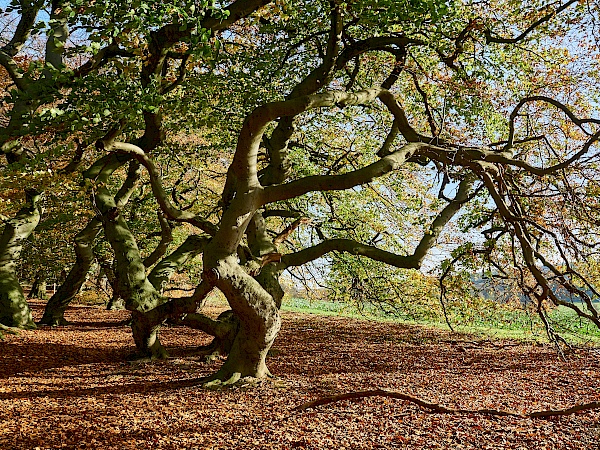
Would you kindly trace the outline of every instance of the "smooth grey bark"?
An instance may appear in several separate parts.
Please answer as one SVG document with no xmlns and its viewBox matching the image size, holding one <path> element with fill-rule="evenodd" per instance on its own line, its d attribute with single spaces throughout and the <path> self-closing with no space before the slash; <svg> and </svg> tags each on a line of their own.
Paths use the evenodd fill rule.
<svg viewBox="0 0 600 450">
<path fill-rule="evenodd" d="M 25 299 L 23 290 L 16 276 L 16 265 L 21 253 L 23 240 L 27 239 L 39 223 L 41 212 L 41 193 L 34 190 L 26 190 L 26 204 L 12 219 L 6 220 L 4 230 L 0 239 L 0 323 L 9 327 L 22 328 L 35 328 L 30 309 Z"/>
<path fill-rule="evenodd" d="M 211 248 L 212 242 L 205 251 L 204 256 L 205 268 L 211 268 L 206 272 L 209 281 L 222 291 L 226 297 L 234 313 L 239 320 L 239 328 L 231 345 L 228 358 L 218 372 L 205 381 L 225 384 L 234 383 L 244 377 L 264 378 L 270 375 L 266 362 L 266 357 L 281 327 L 281 321 L 278 309 L 273 298 L 254 278 L 249 275 L 239 266 L 236 256 L 232 255 L 214 260 L 210 259 L 219 252 Z"/>
</svg>

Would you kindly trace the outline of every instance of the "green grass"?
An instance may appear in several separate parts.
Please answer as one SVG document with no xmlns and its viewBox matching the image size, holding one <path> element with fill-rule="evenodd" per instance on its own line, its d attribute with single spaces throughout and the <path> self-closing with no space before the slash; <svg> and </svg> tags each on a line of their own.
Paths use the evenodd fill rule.
<svg viewBox="0 0 600 450">
<path fill-rule="evenodd" d="M 494 311 L 480 311 L 470 312 L 469 316 L 451 311 L 449 315 L 452 326 L 458 332 L 478 335 L 485 337 L 526 340 L 531 341 L 546 341 L 547 337 L 542 323 L 536 314 L 520 309 L 500 308 Z M 401 312 L 394 314 L 387 313 L 372 305 L 367 305 L 359 311 L 355 306 L 343 303 L 323 300 L 311 300 L 299 298 L 288 298 L 283 301 L 282 310 L 322 315 L 330 315 L 361 319 L 427 326 L 447 330 L 448 326 L 442 318 L 437 318 L 416 320 Z M 562 306 L 550 312 L 550 319 L 556 331 L 570 342 L 578 344 L 589 343 L 595 345 L 600 345 L 600 330 L 593 324 L 578 317 L 575 312 L 568 308 Z"/>
</svg>

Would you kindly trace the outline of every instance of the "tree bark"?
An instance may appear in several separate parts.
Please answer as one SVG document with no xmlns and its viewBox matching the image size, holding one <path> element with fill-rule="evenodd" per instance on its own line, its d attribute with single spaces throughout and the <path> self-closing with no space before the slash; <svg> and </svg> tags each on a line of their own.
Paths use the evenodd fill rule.
<svg viewBox="0 0 600 450">
<path fill-rule="evenodd" d="M 112 261 L 100 261 L 100 265 L 104 273 L 112 291 L 111 297 L 107 304 L 106 309 L 109 310 L 121 310 L 125 309 L 124 301 L 122 297 L 119 292 L 117 277 L 114 270 Z"/>
<path fill-rule="evenodd" d="M 93 218 L 83 230 L 76 235 L 75 239 L 75 246 L 76 260 L 65 280 L 47 303 L 43 317 L 38 324 L 51 326 L 64 325 L 67 323 L 64 317 L 66 309 L 73 299 L 78 293 L 85 280 L 94 259 L 94 254 L 92 249 L 93 241 L 101 230 L 102 224 L 99 219 Z"/>
<path fill-rule="evenodd" d="M 33 190 L 26 190 L 27 205 L 20 210 L 13 218 L 6 221 L 4 230 L 0 240 L 0 323 L 10 327 L 30 329 L 35 327 L 30 309 L 25 299 L 23 291 L 16 275 L 16 263 L 19 259 L 22 248 L 22 241 L 28 238 L 38 224 L 41 216 L 41 208 L 40 203 L 41 193 Z"/>
<path fill-rule="evenodd" d="M 113 172 L 125 163 L 130 158 L 127 156 L 111 154 L 99 160 L 84 173 L 84 177 L 96 183 L 96 190 L 94 194 L 94 202 L 99 211 L 105 236 L 112 248 L 115 256 L 115 269 L 119 294 L 123 297 L 126 309 L 132 312 L 132 328 L 134 341 L 138 351 L 136 357 L 143 358 L 158 359 L 166 357 L 166 353 L 158 338 L 160 323 L 153 323 L 144 314 L 166 301 L 148 280 L 146 273 L 146 269 L 136 242 L 121 211 L 123 205 L 108 190 L 107 183 Z"/>
<path fill-rule="evenodd" d="M 93 251 L 93 243 L 102 229 L 102 220 L 98 217 L 94 217 L 81 232 L 77 234 L 74 240 L 75 246 L 76 260 L 65 280 L 46 305 L 45 312 L 39 324 L 53 326 L 66 324 L 64 317 L 65 310 L 80 290 L 83 284 L 95 258 Z M 127 203 L 135 188 L 141 172 L 140 164 L 130 163 L 127 177 L 114 199 L 117 206 L 122 207 Z M 111 157 L 98 164 L 102 167 L 105 163 L 108 170 L 114 170 L 125 162 L 114 161 Z M 114 294 L 114 284 L 110 283 Z"/>
<path fill-rule="evenodd" d="M 239 266 L 236 256 L 229 256 L 215 261 L 211 260 L 211 245 L 210 243 L 204 257 L 205 273 L 211 283 L 220 289 L 226 297 L 234 313 L 239 318 L 239 329 L 231 346 L 228 358 L 219 371 L 207 379 L 207 384 L 211 382 L 229 384 L 234 383 L 243 377 L 264 378 L 271 375 L 266 364 L 266 356 L 276 337 L 281 325 L 281 321 L 278 309 L 272 296 L 253 278 L 249 275 Z"/>
<path fill-rule="evenodd" d="M 151 324 L 146 320 L 145 313 L 155 308 L 165 301 L 146 277 L 145 268 L 138 248 L 134 238 L 125 220 L 116 207 L 110 207 L 110 202 L 105 195 L 96 195 L 96 201 L 103 213 L 102 219 L 106 237 L 115 253 L 118 291 L 125 300 L 125 308 L 132 312 L 132 328 L 134 340 L 139 353 L 138 357 L 157 359 L 166 357 L 166 352 L 159 342 L 158 335 L 160 324 Z"/>
<path fill-rule="evenodd" d="M 203 252 L 204 248 L 208 241 L 208 237 L 195 235 L 191 235 L 172 253 L 158 262 L 148 276 L 148 280 L 158 291 L 162 292 L 166 284 L 173 275 L 183 264 L 197 256 Z"/>
</svg>

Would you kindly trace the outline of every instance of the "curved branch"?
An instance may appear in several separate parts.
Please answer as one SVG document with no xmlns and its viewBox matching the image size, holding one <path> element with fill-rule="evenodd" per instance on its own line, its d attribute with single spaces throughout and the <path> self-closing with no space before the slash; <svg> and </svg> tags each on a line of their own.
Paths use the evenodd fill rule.
<svg viewBox="0 0 600 450">
<path fill-rule="evenodd" d="M 397 126 L 407 141 L 412 142 L 431 142 L 433 139 L 419 135 L 410 125 L 403 108 L 395 98 L 388 90 L 381 88 L 371 88 L 351 93 L 336 91 L 330 91 L 320 94 L 313 94 L 278 102 L 268 103 L 257 108 L 247 117 L 241 129 L 235 154 L 230 169 L 231 176 L 227 179 L 230 188 L 234 180 L 258 185 L 257 157 L 264 133 L 268 124 L 279 117 L 293 117 L 314 108 L 335 106 L 342 107 L 367 104 L 379 98 L 393 115 Z"/>
<path fill-rule="evenodd" d="M 488 29 L 484 31 L 487 43 L 513 44 L 518 42 L 524 39 L 539 26 L 547 22 L 555 16 L 572 5 L 578 3 L 580 0 L 571 0 L 566 3 L 555 10 L 552 11 L 548 14 L 539 19 L 522 32 L 521 34 L 514 38 L 504 38 L 492 36 L 491 30 Z"/>
<path fill-rule="evenodd" d="M 437 216 L 432 223 L 429 229 L 425 233 L 416 248 L 413 255 L 417 260 L 421 262 L 434 245 L 445 227 L 465 203 L 469 201 L 471 189 L 476 179 L 475 175 L 471 173 L 466 176 L 460 183 L 455 198 L 449 202 Z"/>
<path fill-rule="evenodd" d="M 14 34 L 10 41 L 0 49 L 0 63 L 7 71 L 11 79 L 20 90 L 24 90 L 27 88 L 29 81 L 25 79 L 23 73 L 19 68 L 13 58 L 21 49 L 25 44 L 35 24 L 38 12 L 42 7 L 44 2 L 39 0 L 34 2 L 21 2 L 20 19 Z"/>
<path fill-rule="evenodd" d="M 118 44 L 112 43 L 101 49 L 92 57 L 83 64 L 74 70 L 73 78 L 79 78 L 84 76 L 105 65 L 111 58 L 120 57 L 133 57 L 135 56 L 133 52 L 120 48 Z"/>
<path fill-rule="evenodd" d="M 425 41 L 404 36 L 377 36 L 358 41 L 347 47 L 341 52 L 336 65 L 336 70 L 340 70 L 352 59 L 366 52 L 370 51 L 386 49 L 391 46 L 395 47 L 398 49 L 403 49 L 412 44 L 415 45 L 426 45 Z"/>
<path fill-rule="evenodd" d="M 19 90 L 24 91 L 29 87 L 29 83 L 24 77 L 22 72 L 14 60 L 4 52 L 0 50 L 0 65 L 4 67 L 11 79 Z"/>
<path fill-rule="evenodd" d="M 511 149 L 507 149 L 500 151 L 495 151 L 485 147 L 477 148 L 444 148 L 436 146 L 423 147 L 422 156 L 450 165 L 460 165 L 472 167 L 478 165 L 481 167 L 492 167 L 492 163 L 518 167 L 538 176 L 549 175 L 566 168 L 589 152 L 590 148 L 600 139 L 600 130 L 589 137 L 582 149 L 566 160 L 562 162 L 546 168 L 534 166 L 526 162 L 512 158 Z"/>
<path fill-rule="evenodd" d="M 383 262 L 392 266 L 405 269 L 418 269 L 420 266 L 420 261 L 414 255 L 406 256 L 397 255 L 387 251 L 349 239 L 331 239 L 320 243 L 315 246 L 304 249 L 297 252 L 281 256 L 281 265 L 285 268 L 292 266 L 299 266 L 319 258 L 332 251 L 344 252 L 359 256 L 364 256 L 377 261 Z"/>
<path fill-rule="evenodd" d="M 409 123 L 405 111 L 392 93 L 385 89 L 380 92 L 378 96 L 380 100 L 388 109 L 394 117 L 394 122 L 405 139 L 409 142 L 433 142 L 432 138 L 420 135 L 416 131 Z"/>
<path fill-rule="evenodd" d="M 289 94 L 285 100 L 289 100 L 303 96 L 313 94 L 329 83 L 336 70 L 335 66 L 338 56 L 343 29 L 343 22 L 341 6 L 337 2 L 331 1 L 331 8 L 330 19 L 331 25 L 328 34 L 327 45 L 322 63 L 308 74 Z M 289 169 L 288 156 L 287 152 L 290 139 L 294 131 L 294 115 L 282 117 L 271 135 L 267 147 L 269 158 L 269 164 L 261 178 L 261 185 L 269 185 L 283 182 L 287 176 Z"/>
<path fill-rule="evenodd" d="M 83 156 L 85 149 L 91 144 L 88 142 L 82 142 L 79 138 L 75 138 L 74 141 L 76 145 L 75 153 L 71 161 L 63 168 L 59 169 L 59 173 L 64 174 L 70 174 L 76 171 L 80 167 Z"/>
<path fill-rule="evenodd" d="M 199 26 L 204 29 L 214 32 L 225 30 L 233 24 L 251 14 L 255 11 L 271 2 L 271 0 L 236 0 L 223 10 L 229 12 L 225 18 L 221 17 L 212 17 L 209 12 L 202 21 Z M 176 43 L 183 40 L 189 39 L 197 25 L 192 22 L 183 27 L 181 23 L 173 23 L 165 26 L 152 32 L 152 40 L 157 46 L 157 48 L 167 49 Z"/>
<path fill-rule="evenodd" d="M 279 117 L 289 117 L 296 116 L 308 110 L 320 107 L 346 106 L 370 103 L 385 90 L 378 88 L 373 88 L 353 93 L 347 93 L 336 91 L 331 91 L 320 94 L 307 95 L 283 101 L 268 103 L 257 108 L 247 117 L 241 129 L 235 154 L 230 169 L 235 176 L 237 180 L 257 179 L 257 167 L 256 163 L 260 144 L 267 125 Z"/>
<path fill-rule="evenodd" d="M 34 25 L 39 11 L 45 2 L 39 0 L 34 2 L 20 2 L 21 4 L 20 19 L 12 39 L 4 46 L 0 50 L 2 52 L 10 57 L 14 57 L 20 50 L 26 42 Z"/>
<path fill-rule="evenodd" d="M 272 240 L 273 244 L 279 244 L 285 241 L 289 236 L 291 234 L 301 225 L 311 223 L 310 219 L 305 217 L 301 217 L 296 219 L 293 223 L 289 225 L 282 231 Z"/>
<path fill-rule="evenodd" d="M 497 188 L 490 174 L 483 172 L 481 175 L 483 181 L 494 201 L 505 222 L 511 225 L 519 242 L 526 267 L 533 276 L 538 284 L 543 290 L 543 294 L 538 298 L 542 300 L 548 298 L 555 304 L 566 306 L 575 311 L 580 317 L 584 317 L 600 327 L 600 318 L 589 296 L 584 292 L 574 286 L 564 278 L 564 274 L 557 269 L 553 264 L 548 261 L 539 253 L 531 242 L 527 231 L 523 224 L 524 219 L 520 217 L 519 212 L 513 212 L 514 206 L 510 206 L 505 202 Z M 566 302 L 562 300 L 555 294 L 549 281 L 542 271 L 536 264 L 536 259 L 544 266 L 551 270 L 559 279 L 560 284 L 570 292 L 575 293 L 581 297 L 584 301 L 591 314 L 587 314 L 583 310 L 573 303 Z"/>
<path fill-rule="evenodd" d="M 173 90 L 182 83 L 185 79 L 187 73 L 186 68 L 187 63 L 191 55 L 190 54 L 186 54 L 182 56 L 178 70 L 178 74 L 176 79 L 172 82 L 166 86 L 161 89 L 161 94 L 165 95 Z"/>
<path fill-rule="evenodd" d="M 140 162 L 148 171 L 153 194 L 161 208 L 170 219 L 176 221 L 189 223 L 199 228 L 209 234 L 214 235 L 216 231 L 215 225 L 208 221 L 199 217 L 191 212 L 182 211 L 174 207 L 163 187 L 161 181 L 160 173 L 152 161 L 141 148 L 136 145 L 127 143 L 103 140 L 98 140 L 96 146 L 111 151 L 117 151 L 123 154 L 130 155 Z"/>
<path fill-rule="evenodd" d="M 168 256 L 162 259 L 152 270 L 148 276 L 148 279 L 157 290 L 161 290 L 172 276 L 183 264 L 202 253 L 209 240 L 207 236 L 190 235 L 179 247 Z"/>
<path fill-rule="evenodd" d="M 456 196 L 436 217 L 429 228 L 424 234 L 412 255 L 400 256 L 373 246 L 364 244 L 348 239 L 335 239 L 327 240 L 315 246 L 290 254 L 285 255 L 281 257 L 281 264 L 285 267 L 302 265 L 321 257 L 333 251 L 346 252 L 354 255 L 363 256 L 400 268 L 411 269 L 418 269 L 428 252 L 435 244 L 444 228 L 459 210 L 463 204 L 470 200 L 469 194 L 476 178 L 473 174 L 469 174 L 465 179 L 460 182 Z"/>
<path fill-rule="evenodd" d="M 297 197 L 309 192 L 318 191 L 344 190 L 371 182 L 374 179 L 382 176 L 392 171 L 397 169 L 410 158 L 424 149 L 431 146 L 424 143 L 411 143 L 404 146 L 396 152 L 384 157 L 378 161 L 360 169 L 339 175 L 324 175 L 310 176 L 284 184 L 276 186 L 270 186 L 265 188 L 263 194 L 263 204 L 265 204 Z"/>
<path fill-rule="evenodd" d="M 589 123 L 600 124 L 600 120 L 591 118 L 583 119 L 578 118 L 568 107 L 557 100 L 546 96 L 532 96 L 521 99 L 510 115 L 509 124 L 509 136 L 504 147 L 505 152 L 513 146 L 514 136 L 515 131 L 514 122 L 520 110 L 525 104 L 538 101 L 548 103 L 554 106 L 565 113 L 565 115 L 585 133 L 589 136 L 592 136 L 591 132 L 586 131 L 583 127 L 584 124 Z"/>
<path fill-rule="evenodd" d="M 212 284 L 203 278 L 191 297 L 187 297 L 171 299 L 167 302 L 159 305 L 145 313 L 145 319 L 152 327 L 160 324 L 169 317 L 174 317 L 194 313 L 198 307 L 206 298 L 209 295 L 213 288 Z M 209 334 L 215 335 L 218 322 L 205 316 L 204 322 L 206 327 L 205 331 Z"/>
<path fill-rule="evenodd" d="M 157 216 L 160 225 L 161 231 L 160 235 L 161 239 L 159 243 L 151 254 L 146 257 L 143 261 L 144 267 L 149 267 L 156 263 L 165 253 L 168 248 L 169 244 L 173 241 L 172 229 L 167 219 L 162 211 L 158 211 Z"/>
</svg>

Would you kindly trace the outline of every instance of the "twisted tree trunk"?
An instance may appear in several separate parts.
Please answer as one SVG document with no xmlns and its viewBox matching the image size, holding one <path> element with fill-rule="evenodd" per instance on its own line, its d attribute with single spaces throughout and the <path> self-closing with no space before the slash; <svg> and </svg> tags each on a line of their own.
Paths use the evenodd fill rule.
<svg viewBox="0 0 600 450">
<path fill-rule="evenodd" d="M 94 217 L 83 230 L 77 234 L 74 240 L 75 244 L 76 261 L 65 280 L 47 303 L 43 317 L 38 324 L 54 326 L 67 324 L 64 318 L 65 310 L 79 291 L 85 280 L 94 259 L 94 254 L 92 249 L 93 241 L 102 229 L 102 222 Z"/>
<path fill-rule="evenodd" d="M 3 233 L 0 239 L 0 323 L 9 327 L 22 328 L 35 328 L 30 309 L 25 299 L 23 291 L 16 275 L 16 264 L 20 256 L 23 240 L 27 239 L 39 223 L 41 212 L 40 200 L 41 193 L 34 190 L 26 190 L 26 197 L 27 205 L 20 210 L 13 218 L 6 221 Z"/>
<path fill-rule="evenodd" d="M 76 260 L 65 280 L 48 302 L 41 320 L 40 324 L 53 326 L 66 324 L 64 314 L 68 306 L 79 292 L 93 263 L 95 256 L 93 249 L 94 241 L 102 229 L 102 222 L 100 217 L 94 217 L 88 223 L 84 229 L 77 234 L 74 240 L 75 246 Z M 127 177 L 114 199 L 117 206 L 122 207 L 127 203 L 137 185 L 140 174 L 139 165 L 134 163 L 130 165 Z M 125 162 L 112 161 L 108 166 L 113 170 Z"/>
<path fill-rule="evenodd" d="M 229 352 L 228 358 L 219 371 L 206 381 L 219 383 L 231 384 L 245 377 L 264 378 L 270 375 L 266 362 L 266 356 L 274 341 L 281 326 L 279 311 L 273 297 L 252 277 L 245 272 L 239 265 L 235 256 L 224 257 L 211 264 L 211 252 L 205 252 L 205 267 L 211 267 L 206 273 L 210 281 L 224 293 L 234 313 L 239 320 L 239 326 Z"/>
</svg>

